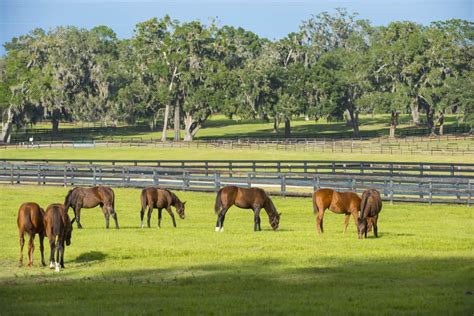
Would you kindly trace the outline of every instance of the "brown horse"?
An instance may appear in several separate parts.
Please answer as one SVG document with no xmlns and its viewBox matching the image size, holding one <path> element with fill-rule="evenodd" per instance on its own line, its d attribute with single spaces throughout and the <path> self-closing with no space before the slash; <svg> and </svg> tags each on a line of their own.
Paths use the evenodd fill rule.
<svg viewBox="0 0 474 316">
<path fill-rule="evenodd" d="M 44 210 L 36 203 L 31 202 L 27 203 L 23 203 L 20 207 L 18 213 L 17 221 L 19 233 L 20 247 L 20 252 L 19 265 L 21 266 L 23 263 L 23 249 L 25 241 L 24 236 L 25 232 L 29 235 L 28 256 L 29 261 L 28 266 L 33 266 L 34 239 L 36 234 L 40 235 L 39 236 L 40 242 L 41 262 L 43 266 L 45 266 L 44 257 L 44 245 L 43 243 L 45 234 L 44 227 Z"/>
<path fill-rule="evenodd" d="M 69 207 L 72 207 L 75 216 L 72 221 L 76 220 L 78 229 L 81 229 L 80 216 L 81 208 L 93 208 L 99 205 L 101 207 L 105 217 L 106 224 L 106 228 L 109 229 L 109 217 L 112 216 L 115 222 L 115 225 L 118 230 L 119 226 L 117 216 L 114 205 L 114 192 L 110 187 L 100 186 L 89 188 L 77 187 L 69 191 L 65 199 L 64 204 L 66 212 L 68 211 Z"/>
<path fill-rule="evenodd" d="M 378 215 L 382 209 L 382 200 L 380 194 L 377 190 L 374 189 L 364 190 L 362 197 L 361 206 L 360 210 L 361 210 L 358 227 L 359 237 L 361 239 L 365 236 L 367 239 L 367 233 L 370 229 L 370 226 L 373 226 L 374 234 L 375 237 L 378 237 L 378 226 L 377 228 Z"/>
<path fill-rule="evenodd" d="M 148 207 L 147 220 L 147 224 L 150 229 L 150 221 L 153 208 L 158 208 L 158 228 L 161 228 L 162 212 L 163 208 L 167 210 L 172 219 L 174 227 L 176 227 L 176 223 L 174 215 L 170 206 L 174 206 L 177 212 L 181 219 L 185 219 L 185 206 L 186 202 L 181 202 L 179 198 L 172 192 L 168 190 L 164 189 L 150 187 L 142 190 L 141 195 L 141 208 L 140 212 L 141 220 L 141 229 L 144 225 L 143 219 L 146 207 Z"/>
<path fill-rule="evenodd" d="M 313 209 L 315 214 L 317 215 L 316 220 L 316 225 L 318 234 L 323 233 L 323 219 L 325 210 L 329 208 L 333 212 L 337 214 L 346 214 L 344 225 L 344 233 L 346 233 L 349 222 L 350 216 L 352 214 L 355 221 L 356 227 L 358 227 L 358 214 L 361 202 L 361 198 L 356 193 L 350 192 L 338 192 L 332 189 L 324 188 L 326 189 L 320 189 L 313 193 Z"/>
<path fill-rule="evenodd" d="M 216 231 L 222 232 L 226 213 L 229 208 L 233 205 L 235 205 L 240 208 L 247 209 L 252 209 L 254 212 L 254 231 L 261 230 L 260 221 L 260 212 L 263 207 L 268 215 L 270 224 L 274 231 L 279 229 L 280 213 L 278 213 L 271 199 L 267 195 L 263 189 L 257 188 L 244 188 L 233 186 L 228 186 L 219 190 L 216 197 L 215 206 L 215 212 L 217 215 Z"/>
<path fill-rule="evenodd" d="M 44 217 L 45 232 L 49 240 L 51 250 L 50 257 L 50 269 L 55 268 L 56 273 L 60 271 L 60 267 L 64 268 L 64 243 L 69 246 L 71 243 L 72 227 L 72 223 L 63 204 L 50 204 L 46 210 Z M 56 249 L 56 261 L 54 255 Z"/>
</svg>

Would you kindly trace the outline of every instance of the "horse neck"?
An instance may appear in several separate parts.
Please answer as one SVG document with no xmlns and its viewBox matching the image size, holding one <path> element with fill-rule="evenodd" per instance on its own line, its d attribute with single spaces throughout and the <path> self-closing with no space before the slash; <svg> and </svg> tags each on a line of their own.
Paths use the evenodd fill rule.
<svg viewBox="0 0 474 316">
<path fill-rule="evenodd" d="M 270 218 L 274 218 L 277 214 L 276 208 L 275 207 L 273 203 L 269 197 L 267 195 L 266 200 L 264 206 L 264 208 L 267 213 L 269 217 Z"/>
<path fill-rule="evenodd" d="M 173 193 L 171 191 L 170 193 L 172 200 L 171 205 L 175 207 L 177 207 L 181 205 L 182 204 L 178 197 Z"/>
</svg>

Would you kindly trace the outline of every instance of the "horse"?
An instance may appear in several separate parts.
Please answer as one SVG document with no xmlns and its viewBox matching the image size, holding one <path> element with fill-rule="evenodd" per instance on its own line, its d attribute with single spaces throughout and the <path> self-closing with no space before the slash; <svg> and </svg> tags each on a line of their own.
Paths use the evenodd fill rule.
<svg viewBox="0 0 474 316">
<path fill-rule="evenodd" d="M 109 217 L 112 216 L 115 222 L 116 229 L 119 229 L 117 214 L 115 210 L 114 201 L 115 199 L 113 190 L 109 187 L 103 186 L 97 186 L 90 188 L 76 187 L 68 192 L 65 198 L 64 204 L 66 212 L 68 211 L 69 207 L 73 207 L 74 215 L 73 221 L 76 220 L 78 229 L 81 229 L 80 216 L 81 208 L 93 208 L 98 205 L 101 207 L 105 217 L 106 224 L 106 228 L 109 229 Z"/>
<path fill-rule="evenodd" d="M 176 223 L 174 215 L 170 206 L 174 206 L 176 211 L 182 220 L 185 218 L 185 206 L 186 202 L 181 202 L 177 195 L 170 191 L 165 189 L 150 187 L 142 190 L 141 195 L 141 208 L 140 212 L 141 222 L 141 229 L 144 225 L 143 219 L 146 207 L 147 208 L 148 206 L 147 221 L 148 228 L 150 228 L 150 221 L 153 208 L 158 208 L 158 228 L 162 227 L 161 226 L 162 214 L 162 208 L 166 209 L 172 219 L 174 227 L 176 228 Z"/>
<path fill-rule="evenodd" d="M 231 206 L 235 205 L 240 208 L 245 209 L 252 209 L 254 212 L 254 231 L 261 231 L 260 218 L 260 212 L 263 207 L 268 215 L 270 224 L 273 230 L 275 231 L 279 229 L 279 225 L 281 213 L 278 213 L 272 201 L 263 189 L 259 188 L 244 188 L 233 186 L 226 186 L 218 191 L 215 203 L 215 213 L 217 216 L 217 221 L 215 231 L 223 232 L 224 221 L 226 213 Z"/>
<path fill-rule="evenodd" d="M 50 257 L 50 267 L 51 269 L 55 268 L 56 273 L 60 271 L 60 267 L 64 268 L 64 243 L 68 246 L 71 244 L 72 226 L 74 219 L 71 221 L 63 204 L 57 204 L 52 204 L 47 207 L 44 217 L 45 232 L 49 240 L 51 250 Z M 56 250 L 56 261 L 54 254 Z"/>
<path fill-rule="evenodd" d="M 378 235 L 378 229 L 377 225 L 378 215 L 382 209 L 382 200 L 380 194 L 377 190 L 373 189 L 368 189 L 363 192 L 360 210 L 360 215 L 358 227 L 359 239 L 362 239 L 363 237 L 367 238 L 367 233 L 370 229 L 370 226 L 373 226 L 374 235 L 377 239 Z"/>
<path fill-rule="evenodd" d="M 337 214 L 345 214 L 344 230 L 344 234 L 346 233 L 349 222 L 350 216 L 352 214 L 355 221 L 356 227 L 358 227 L 358 215 L 361 202 L 361 198 L 354 192 L 338 192 L 332 189 L 325 188 L 317 190 L 313 194 L 313 210 L 316 216 L 316 225 L 318 234 L 323 233 L 323 219 L 325 210 L 328 209 Z"/>
<path fill-rule="evenodd" d="M 33 266 L 34 239 L 36 234 L 38 234 L 40 242 L 41 262 L 42 265 L 45 266 L 44 255 L 44 245 L 43 243 L 45 234 L 44 225 L 44 210 L 36 203 L 32 202 L 28 202 L 21 205 L 18 211 L 17 222 L 19 232 L 20 250 L 19 266 L 22 266 L 23 262 L 23 249 L 25 241 L 24 236 L 25 232 L 29 235 L 28 256 L 29 261 L 28 266 Z"/>
</svg>

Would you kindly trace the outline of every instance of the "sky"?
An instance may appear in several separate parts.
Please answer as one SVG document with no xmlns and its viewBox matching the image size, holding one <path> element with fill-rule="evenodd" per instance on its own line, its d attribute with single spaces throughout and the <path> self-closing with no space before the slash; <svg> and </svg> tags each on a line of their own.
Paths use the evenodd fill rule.
<svg viewBox="0 0 474 316">
<path fill-rule="evenodd" d="M 392 21 L 412 21 L 426 25 L 433 21 L 457 18 L 473 21 L 473 0 L 347 0 L 343 1 L 335 0 L 196 0 L 95 0 L 0 0 L 0 56 L 5 54 L 3 44 L 38 27 L 48 30 L 57 26 L 71 25 L 89 29 L 98 25 L 106 25 L 112 28 L 120 38 L 128 38 L 132 36 L 136 24 L 154 17 L 160 18 L 167 14 L 180 21 L 199 20 L 205 24 L 211 19 L 217 18 L 219 25 L 227 25 L 240 26 L 268 39 L 279 39 L 291 32 L 297 31 L 301 22 L 321 12 L 334 12 L 335 8 L 342 7 L 359 14 L 359 18 L 370 20 L 373 26 L 387 25 Z"/>
</svg>

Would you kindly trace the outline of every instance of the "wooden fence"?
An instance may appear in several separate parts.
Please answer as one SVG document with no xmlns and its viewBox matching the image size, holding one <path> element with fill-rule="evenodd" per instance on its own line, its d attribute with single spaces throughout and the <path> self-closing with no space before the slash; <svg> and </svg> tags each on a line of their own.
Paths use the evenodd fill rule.
<svg viewBox="0 0 474 316">
<path fill-rule="evenodd" d="M 441 154 L 450 155 L 474 155 L 474 135 L 449 135 L 448 136 L 394 139 L 384 138 L 368 139 L 298 138 L 282 140 L 276 139 L 255 139 L 247 138 L 212 140 L 204 141 L 198 140 L 191 142 L 163 142 L 159 139 L 137 137 L 126 139 L 102 140 L 67 141 L 49 141 L 19 142 L 11 144 L 0 144 L 0 149 L 13 148 L 72 148 L 95 147 L 141 147 L 145 146 L 159 148 L 215 148 L 238 149 L 266 149 L 290 151 L 306 151 L 340 153 L 398 154 L 422 154 L 437 155 Z"/>
<path fill-rule="evenodd" d="M 321 174 L 341 174 L 359 176 L 365 175 L 384 176 L 410 176 L 439 178 L 443 177 L 474 178 L 474 164 L 462 163 L 440 163 L 418 162 L 392 162 L 358 161 L 306 160 L 148 160 L 98 159 L 31 159 L 9 158 L 0 158 L 1 162 L 33 164 L 72 164 L 142 166 L 152 166 L 171 169 L 173 168 L 212 171 L 221 171 L 266 172 L 289 173 L 297 172 Z"/>
<path fill-rule="evenodd" d="M 272 194 L 288 196 L 310 196 L 313 191 L 322 187 L 327 187 L 339 190 L 349 190 L 360 193 L 367 188 L 374 188 L 380 191 L 384 199 L 390 201 L 401 201 L 430 203 L 451 203 L 471 205 L 473 193 L 474 179 L 467 177 L 426 177 L 401 175 L 385 176 L 374 174 L 328 174 L 312 172 L 257 172 L 249 171 L 173 168 L 169 168 L 145 166 L 129 166 L 82 164 L 26 164 L 6 162 L 0 162 L 0 183 L 7 184 L 35 184 L 68 186 L 81 185 L 106 185 L 114 187 L 134 187 L 141 188 L 149 186 L 160 186 L 172 189 L 212 192 L 226 185 L 234 185 L 248 187 L 263 187 Z"/>
</svg>

